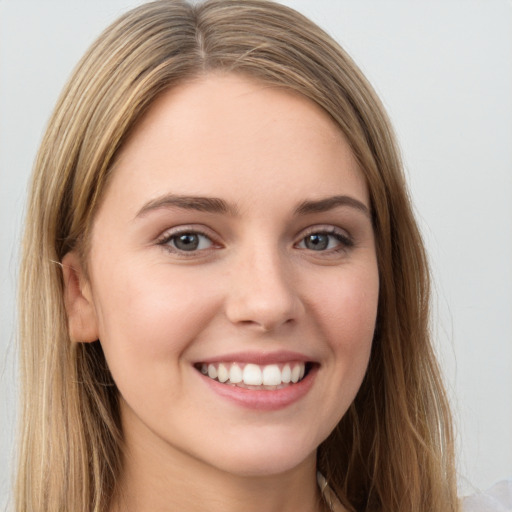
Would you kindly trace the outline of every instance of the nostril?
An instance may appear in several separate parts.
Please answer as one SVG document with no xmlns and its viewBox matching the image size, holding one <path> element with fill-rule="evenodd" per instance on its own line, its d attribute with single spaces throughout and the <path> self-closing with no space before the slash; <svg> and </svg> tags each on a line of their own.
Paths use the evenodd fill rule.
<svg viewBox="0 0 512 512">
<path fill-rule="evenodd" d="M 270 303 L 266 304 L 260 302 L 250 301 L 234 301 L 227 306 L 226 315 L 231 322 L 238 325 L 259 330 L 263 332 L 271 332 L 283 326 L 291 326 L 296 322 L 300 313 L 300 307 L 291 301 L 287 304 L 274 304 Z"/>
<path fill-rule="evenodd" d="M 239 265 L 235 265 L 230 275 L 231 281 L 228 288 L 225 306 L 228 319 L 233 323 L 248 327 L 256 327 L 264 331 L 272 331 L 284 324 L 291 324 L 298 318 L 303 308 L 295 287 L 296 283 L 291 274 L 292 270 L 288 261 L 282 261 L 276 254 L 275 247 L 267 250 L 259 250 L 248 255 L 244 253 L 240 257 Z"/>
</svg>

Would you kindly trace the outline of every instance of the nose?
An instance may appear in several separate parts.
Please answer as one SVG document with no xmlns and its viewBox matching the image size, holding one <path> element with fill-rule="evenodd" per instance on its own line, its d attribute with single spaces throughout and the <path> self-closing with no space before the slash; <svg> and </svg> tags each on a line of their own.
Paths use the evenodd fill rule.
<svg viewBox="0 0 512 512">
<path fill-rule="evenodd" d="M 294 277 L 291 265 L 277 250 L 259 248 L 241 257 L 231 269 L 225 309 L 228 319 L 234 324 L 248 326 L 264 332 L 274 331 L 285 324 L 292 324 L 298 320 L 304 311 L 304 305 L 297 291 L 297 283 Z"/>
</svg>

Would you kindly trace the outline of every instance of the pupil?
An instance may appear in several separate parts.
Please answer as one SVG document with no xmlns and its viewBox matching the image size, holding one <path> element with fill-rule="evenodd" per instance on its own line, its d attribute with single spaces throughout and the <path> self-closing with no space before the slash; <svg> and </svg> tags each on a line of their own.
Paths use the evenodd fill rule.
<svg viewBox="0 0 512 512">
<path fill-rule="evenodd" d="M 316 250 L 317 251 L 326 249 L 328 246 L 329 240 L 327 235 L 323 234 L 311 234 L 306 239 L 305 244 L 308 249 Z"/>
<path fill-rule="evenodd" d="M 194 234 L 182 234 L 177 237 L 175 241 L 175 245 L 178 249 L 186 251 L 191 251 L 197 249 L 199 243 L 199 239 L 198 235 Z"/>
</svg>

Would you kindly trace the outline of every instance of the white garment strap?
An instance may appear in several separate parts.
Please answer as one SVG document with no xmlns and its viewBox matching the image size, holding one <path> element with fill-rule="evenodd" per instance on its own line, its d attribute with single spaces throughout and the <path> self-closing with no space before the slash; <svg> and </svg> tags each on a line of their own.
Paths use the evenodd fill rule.
<svg viewBox="0 0 512 512">
<path fill-rule="evenodd" d="M 328 483 L 324 476 L 319 472 L 317 472 L 317 482 L 321 493 L 323 498 L 327 504 L 331 512 L 346 512 L 346 511 L 339 501 L 337 497 L 328 484 Z"/>
</svg>

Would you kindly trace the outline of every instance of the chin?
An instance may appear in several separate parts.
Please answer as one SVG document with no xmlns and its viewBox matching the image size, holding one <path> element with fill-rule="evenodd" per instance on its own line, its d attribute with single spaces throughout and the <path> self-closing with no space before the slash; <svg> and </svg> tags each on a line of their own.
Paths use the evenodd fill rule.
<svg viewBox="0 0 512 512">
<path fill-rule="evenodd" d="M 318 444 L 304 441 L 289 435 L 284 438 L 271 440 L 274 442 L 269 442 L 268 435 L 266 438 L 236 443 L 230 443 L 230 447 L 237 450 L 227 448 L 222 450 L 222 455 L 211 461 L 212 465 L 228 473 L 244 477 L 266 477 L 286 473 L 307 465 L 316 466 L 316 452 Z"/>
</svg>

